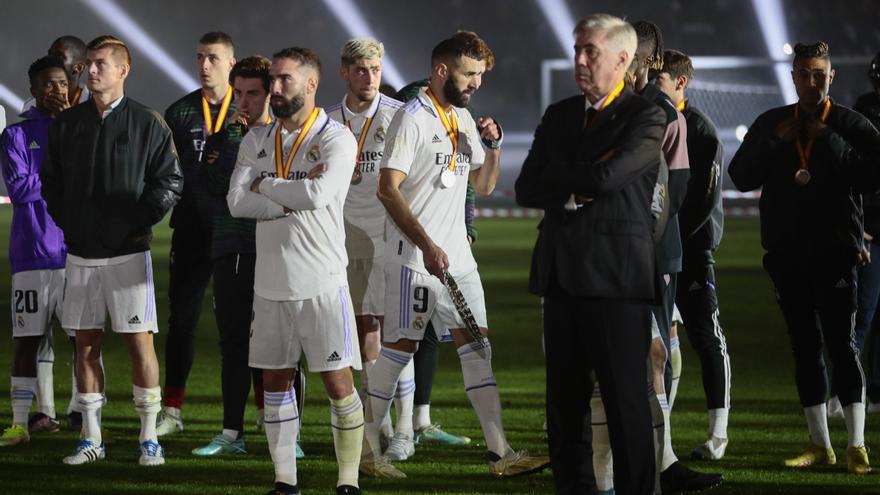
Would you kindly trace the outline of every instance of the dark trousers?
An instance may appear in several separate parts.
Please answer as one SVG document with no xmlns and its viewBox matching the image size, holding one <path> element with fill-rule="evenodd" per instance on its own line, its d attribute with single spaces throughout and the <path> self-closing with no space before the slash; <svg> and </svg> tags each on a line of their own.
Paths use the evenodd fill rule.
<svg viewBox="0 0 880 495">
<path fill-rule="evenodd" d="M 701 362 L 702 380 L 708 409 L 730 408 L 730 382 L 731 378 L 730 363 L 725 337 L 719 321 L 719 310 L 716 289 L 714 266 L 703 259 L 688 260 L 684 259 L 683 270 L 678 276 L 676 303 L 682 316 L 688 337 Z"/>
<path fill-rule="evenodd" d="M 614 484 L 617 495 L 644 495 L 653 493 L 655 468 L 647 383 L 647 363 L 650 340 L 650 308 L 647 302 L 589 299 L 570 296 L 557 288 L 546 295 L 544 301 L 544 330 L 547 376 L 547 414 L 550 457 L 557 494 L 572 495 L 590 493 L 596 489 L 592 460 L 590 399 L 594 388 L 590 373 L 595 371 L 606 412 L 611 446 L 614 458 Z"/>
<path fill-rule="evenodd" d="M 880 403 L 880 318 L 877 314 L 878 302 L 880 298 L 880 245 L 870 243 L 869 247 L 872 262 L 858 268 L 858 307 L 856 315 L 855 334 L 856 344 L 863 358 L 867 384 L 867 395 L 873 403 Z"/>
<path fill-rule="evenodd" d="M 414 362 L 414 378 L 415 382 L 414 405 L 426 405 L 430 404 L 431 393 L 439 361 L 439 343 L 433 328 L 432 323 L 429 322 L 423 338 L 413 358 Z"/>
<path fill-rule="evenodd" d="M 257 389 L 262 387 L 262 371 L 249 368 L 248 364 L 250 332 L 253 310 L 253 294 L 256 254 L 232 254 L 213 260 L 214 311 L 220 338 L 219 342 L 221 354 L 221 380 L 223 407 L 223 427 L 241 432 L 243 428 L 243 419 L 252 379 Z"/>
<path fill-rule="evenodd" d="M 170 258 L 169 305 L 169 324 L 166 340 L 165 363 L 165 386 L 184 389 L 194 360 L 194 332 L 199 319 L 205 292 L 212 273 L 212 263 L 210 255 L 211 234 L 207 214 L 201 213 L 193 206 L 177 206 L 185 211 L 175 211 Z"/>
<path fill-rule="evenodd" d="M 660 335 L 667 352 L 667 358 L 664 367 L 664 379 L 665 393 L 667 396 L 671 395 L 672 379 L 672 371 L 670 349 L 671 330 L 673 313 L 675 303 L 677 279 L 678 273 L 660 275 L 659 285 L 662 288 L 660 304 L 652 305 L 651 309 L 658 325 Z M 648 328 L 650 332 L 650 321 Z"/>
<path fill-rule="evenodd" d="M 764 257 L 764 265 L 776 288 L 776 297 L 787 326 L 795 362 L 796 384 L 802 406 L 807 407 L 825 403 L 828 393 L 828 384 L 823 353 L 823 342 L 833 363 L 832 383 L 842 405 L 861 402 L 864 388 L 864 381 L 855 343 L 853 323 L 856 306 L 856 253 L 842 250 L 833 250 L 799 261 L 784 253 L 767 253 Z"/>
</svg>

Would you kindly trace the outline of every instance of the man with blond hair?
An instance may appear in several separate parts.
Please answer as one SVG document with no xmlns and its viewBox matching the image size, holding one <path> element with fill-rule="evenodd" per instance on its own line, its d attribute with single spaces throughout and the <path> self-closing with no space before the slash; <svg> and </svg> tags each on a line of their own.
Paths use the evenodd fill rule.
<svg viewBox="0 0 880 495">
<path fill-rule="evenodd" d="M 159 222 L 176 202 L 182 191 L 182 174 L 170 130 L 158 113 L 124 95 L 124 83 L 131 70 L 131 56 L 124 42 L 111 36 L 99 36 L 87 46 L 88 84 L 92 99 L 60 114 L 50 129 L 48 154 L 41 172 L 43 192 L 49 212 L 63 232 L 68 249 L 62 327 L 76 331 L 78 403 L 83 413 L 82 436 L 73 454 L 64 458 L 64 464 L 77 465 L 105 458 L 99 412 L 105 401 L 103 393 L 104 376 L 100 361 L 106 315 L 109 311 L 113 331 L 123 334 L 131 358 L 134 403 L 141 419 L 139 464 L 150 466 L 164 464 L 164 453 L 156 438 L 156 416 L 160 409 L 159 368 L 152 337 L 158 330 L 150 248 L 151 226 Z"/>
<path fill-rule="evenodd" d="M 651 322 L 650 304 L 658 297 L 653 237 L 652 197 L 658 174 L 665 123 L 661 109 L 624 86 L 624 78 L 636 52 L 637 36 L 632 26 L 617 17 L 598 13 L 582 19 L 574 29 L 575 79 L 582 93 L 551 105 L 546 111 L 515 186 L 519 205 L 543 209 L 545 214 L 533 256 L 529 290 L 544 298 L 544 321 L 547 375 L 547 412 L 551 462 L 558 494 L 586 494 L 596 490 L 592 464 L 590 399 L 593 391 L 592 371 L 600 383 L 615 461 L 614 486 L 617 494 L 650 494 L 654 488 L 654 460 L 646 378 Z M 609 265 L 608 261 L 626 256 L 627 263 Z"/>
</svg>

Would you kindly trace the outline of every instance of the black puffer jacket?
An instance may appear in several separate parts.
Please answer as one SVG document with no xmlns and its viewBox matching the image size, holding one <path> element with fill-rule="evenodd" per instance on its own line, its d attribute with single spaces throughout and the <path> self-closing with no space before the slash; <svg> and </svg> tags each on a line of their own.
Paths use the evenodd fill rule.
<svg viewBox="0 0 880 495">
<path fill-rule="evenodd" d="M 864 226 L 865 231 L 874 238 L 872 242 L 875 244 L 880 244 L 880 194 L 863 194 Z M 876 90 L 872 92 L 861 96 L 857 101 L 853 109 L 865 116 L 880 131 L 880 95 Z"/>
<path fill-rule="evenodd" d="M 123 97 L 116 108 L 102 121 L 93 99 L 61 113 L 50 128 L 47 157 L 41 171 L 44 199 L 53 218 L 63 231 L 70 254 L 86 258 L 107 258 L 149 250 L 151 226 L 160 221 L 179 199 L 183 183 L 182 172 L 169 128 L 158 113 L 127 97 Z"/>
</svg>

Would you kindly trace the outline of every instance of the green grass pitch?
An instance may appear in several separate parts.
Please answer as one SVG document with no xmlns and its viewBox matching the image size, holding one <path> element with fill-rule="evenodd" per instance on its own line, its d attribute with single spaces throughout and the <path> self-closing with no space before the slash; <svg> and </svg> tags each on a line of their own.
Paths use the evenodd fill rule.
<svg viewBox="0 0 880 495">
<path fill-rule="evenodd" d="M 799 472 L 782 467 L 781 459 L 800 450 L 808 435 L 793 383 L 793 361 L 768 278 L 760 267 L 761 254 L 756 219 L 730 219 L 718 259 L 718 284 L 722 323 L 728 338 L 733 377 L 730 446 L 722 462 L 689 462 L 696 469 L 721 471 L 727 480 L 714 494 L 880 494 L 880 476 L 848 476 L 845 466 L 846 433 L 842 419 L 829 421 L 838 465 Z M 107 338 L 105 353 L 109 404 L 104 410 L 104 424 L 112 440 L 106 461 L 82 466 L 64 466 L 60 459 L 71 451 L 78 436 L 70 432 L 34 436 L 28 445 L 0 450 L 0 494 L 262 494 L 272 485 L 273 473 L 264 435 L 254 432 L 255 410 L 250 403 L 246 418 L 247 456 L 202 459 L 193 457 L 189 450 L 205 443 L 221 429 L 218 344 L 210 300 L 206 296 L 197 338 L 197 354 L 184 407 L 185 432 L 161 439 L 168 459 L 164 467 L 148 468 L 137 466 L 138 421 L 131 401 L 130 366 L 120 337 L 112 335 Z M 513 447 L 544 455 L 548 449 L 541 439 L 544 381 L 539 300 L 525 291 L 536 219 L 482 220 L 477 221 L 482 235 L 474 248 L 485 287 L 493 342 L 495 368 L 504 408 L 504 424 Z M 365 494 L 514 494 L 553 493 L 551 474 L 506 480 L 490 479 L 484 460 L 484 447 L 478 444 L 465 447 L 421 447 L 414 458 L 399 465 L 410 477 L 400 481 L 361 480 Z M 302 439 L 307 457 L 299 463 L 299 484 L 307 494 L 334 494 L 336 468 L 330 432 L 328 404 L 317 376 L 310 375 Z M 447 430 L 481 440 L 480 428 L 464 393 L 455 350 L 448 344 L 441 349 L 441 365 L 434 391 L 431 416 Z M 674 445 L 680 457 L 686 458 L 692 447 L 704 439 L 706 427 L 705 408 L 697 359 L 682 331 L 684 372 L 673 416 Z M 165 223 L 157 229 L 153 249 L 160 327 L 157 343 L 162 364 L 167 316 L 167 258 L 171 232 Z M 69 395 L 70 348 L 56 331 L 56 404 L 62 415 Z M 6 427 L 12 419 L 5 372 L 0 382 L 0 422 Z M 880 449 L 880 415 L 867 418 L 867 444 Z M 8 334 L 0 349 L 0 370 L 9 371 L 13 339 Z M 0 315 L 9 315 L 9 282 L 0 283 Z M 0 231 L 7 232 L 11 209 L 0 209 Z M 0 280 L 9 280 L 7 262 L 0 262 Z M 3 234 L 0 251 L 5 258 L 7 235 Z M 872 460 L 880 465 L 880 457 L 872 453 Z"/>
</svg>

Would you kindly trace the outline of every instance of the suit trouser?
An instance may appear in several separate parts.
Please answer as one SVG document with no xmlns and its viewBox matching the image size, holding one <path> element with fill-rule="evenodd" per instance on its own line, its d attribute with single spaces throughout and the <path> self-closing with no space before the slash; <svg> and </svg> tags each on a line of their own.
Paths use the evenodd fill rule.
<svg viewBox="0 0 880 495">
<path fill-rule="evenodd" d="M 262 386 L 262 370 L 252 369 L 248 366 L 250 332 L 253 310 L 253 291 L 256 254 L 230 254 L 213 260 L 214 313 L 220 337 L 221 367 L 221 382 L 223 406 L 223 428 L 242 432 L 245 409 L 252 379 L 256 386 Z"/>
<path fill-rule="evenodd" d="M 684 258 L 683 271 L 679 274 L 677 288 L 676 303 L 684 321 L 688 337 L 701 362 L 702 380 L 708 409 L 730 408 L 730 364 L 725 337 L 719 321 L 719 309 L 716 290 L 714 265 L 703 259 L 690 259 Z"/>
<path fill-rule="evenodd" d="M 664 367 L 664 379 L 665 393 L 667 397 L 671 395 L 672 380 L 671 351 L 671 331 L 673 312 L 675 303 L 678 272 L 669 274 L 660 275 L 661 299 L 660 304 L 652 305 L 651 309 L 657 322 L 661 339 L 667 351 L 667 357 Z"/>
<path fill-rule="evenodd" d="M 194 359 L 194 332 L 199 319 L 206 289 L 212 273 L 212 261 L 210 255 L 211 236 L 210 223 L 207 213 L 200 212 L 195 206 L 179 205 L 173 217 L 175 221 L 172 237 L 170 259 L 169 302 L 169 323 L 165 354 L 165 387 L 185 387 Z"/>
<path fill-rule="evenodd" d="M 763 263 L 776 288 L 776 297 L 786 323 L 795 360 L 796 385 L 802 406 L 807 407 L 825 403 L 828 393 L 828 385 L 823 352 L 823 342 L 833 363 L 832 383 L 843 406 L 862 401 L 865 385 L 854 337 L 854 315 L 856 308 L 856 253 L 837 248 L 803 261 L 797 261 L 784 253 L 766 253 Z"/>
<path fill-rule="evenodd" d="M 544 328 L 547 375 L 547 413 L 550 456 L 557 493 L 569 495 L 589 493 L 596 488 L 592 460 L 591 412 L 589 404 L 593 388 L 590 376 L 593 370 L 601 386 L 600 391 L 606 412 L 615 468 L 614 483 L 616 493 L 622 495 L 653 493 L 655 468 L 653 452 L 651 416 L 647 399 L 648 391 L 646 382 L 648 353 L 650 342 L 650 311 L 648 302 L 573 297 L 555 287 L 544 298 Z"/>
</svg>

